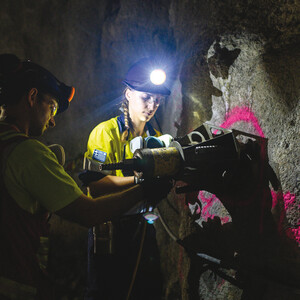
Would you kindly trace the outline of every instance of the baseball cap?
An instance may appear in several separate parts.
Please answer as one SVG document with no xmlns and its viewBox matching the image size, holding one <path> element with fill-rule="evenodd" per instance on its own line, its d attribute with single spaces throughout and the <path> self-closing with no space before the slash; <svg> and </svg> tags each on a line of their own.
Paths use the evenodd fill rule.
<svg viewBox="0 0 300 300">
<path fill-rule="evenodd" d="M 68 108 L 70 103 L 74 96 L 75 92 L 75 88 L 67 85 L 60 81 L 50 72 L 41 66 L 30 61 L 26 61 L 22 63 L 24 70 L 25 74 L 33 79 L 33 84 L 37 84 L 37 88 L 40 88 L 44 92 L 48 93 L 54 97 L 58 102 L 58 114 L 64 111 Z"/>
<path fill-rule="evenodd" d="M 70 101 L 72 100 L 75 92 L 75 88 L 67 85 L 57 79 L 52 73 L 41 66 L 28 60 L 22 62 L 15 54 L 0 54 L 0 92 L 3 98 L 5 95 L 14 94 L 17 87 L 29 88 L 34 87 L 38 88 L 41 92 L 48 93 L 56 99 L 58 103 L 58 113 L 65 111 L 69 106 Z"/>
</svg>

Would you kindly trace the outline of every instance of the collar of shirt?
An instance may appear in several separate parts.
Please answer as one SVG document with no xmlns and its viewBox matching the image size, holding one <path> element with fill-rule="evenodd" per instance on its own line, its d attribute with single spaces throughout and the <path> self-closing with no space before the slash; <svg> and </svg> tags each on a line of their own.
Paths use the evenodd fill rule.
<svg viewBox="0 0 300 300">
<path fill-rule="evenodd" d="M 125 128 L 125 123 L 124 114 L 120 114 L 122 115 L 118 116 L 117 120 L 119 128 L 121 135 L 124 132 Z M 146 124 L 147 131 L 146 129 L 146 132 L 147 136 L 155 136 L 156 134 L 156 133 L 152 126 L 148 121 Z"/>
</svg>

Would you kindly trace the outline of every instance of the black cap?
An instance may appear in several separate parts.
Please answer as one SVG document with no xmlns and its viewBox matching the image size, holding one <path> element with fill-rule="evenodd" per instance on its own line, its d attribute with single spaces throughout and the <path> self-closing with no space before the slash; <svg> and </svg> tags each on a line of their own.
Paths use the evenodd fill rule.
<svg viewBox="0 0 300 300">
<path fill-rule="evenodd" d="M 25 88 L 37 87 L 41 92 L 48 93 L 56 99 L 59 105 L 58 114 L 66 110 L 75 93 L 75 88 L 67 85 L 60 81 L 50 72 L 41 66 L 30 61 L 29 60 L 22 62 L 13 54 L 0 54 L 0 79 L 2 94 L 8 95 L 15 92 L 13 91 L 19 86 Z"/>
<path fill-rule="evenodd" d="M 54 97 L 58 102 L 58 113 L 65 111 L 69 106 L 70 101 L 72 100 L 75 92 L 75 87 L 65 85 L 65 84 L 57 79 L 54 75 L 44 68 L 30 61 L 26 61 L 22 63 L 22 67 L 27 75 L 33 79 L 33 84 L 36 84 L 38 89 L 39 88 L 44 92 L 48 93 Z"/>
<path fill-rule="evenodd" d="M 168 88 L 165 83 L 158 85 L 153 84 L 150 79 L 150 75 L 153 70 L 158 69 L 164 69 L 164 66 L 158 63 L 155 59 L 147 57 L 140 60 L 133 65 L 131 67 L 128 71 L 124 80 L 123 81 L 124 84 L 133 89 L 138 91 L 164 95 L 170 95 L 171 91 Z"/>
</svg>

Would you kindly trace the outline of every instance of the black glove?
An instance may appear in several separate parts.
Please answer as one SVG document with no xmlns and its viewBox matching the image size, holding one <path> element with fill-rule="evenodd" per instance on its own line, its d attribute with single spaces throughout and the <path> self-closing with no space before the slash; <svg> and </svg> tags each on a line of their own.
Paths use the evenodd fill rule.
<svg viewBox="0 0 300 300">
<path fill-rule="evenodd" d="M 140 183 L 143 188 L 145 198 L 151 206 L 155 207 L 162 199 L 166 198 L 168 194 L 173 186 L 173 182 L 171 179 L 167 178 L 154 178 L 152 179 L 146 179 L 142 182 Z"/>
<path fill-rule="evenodd" d="M 105 177 L 107 175 L 105 175 L 100 172 L 86 170 L 80 173 L 79 173 L 78 177 L 81 181 L 84 186 L 88 186 L 91 182 L 100 180 L 101 179 Z"/>
</svg>

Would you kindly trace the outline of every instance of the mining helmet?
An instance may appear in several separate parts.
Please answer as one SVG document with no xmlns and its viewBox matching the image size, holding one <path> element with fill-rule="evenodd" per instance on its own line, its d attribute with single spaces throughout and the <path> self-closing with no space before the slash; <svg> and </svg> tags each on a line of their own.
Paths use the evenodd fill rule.
<svg viewBox="0 0 300 300">
<path fill-rule="evenodd" d="M 166 85 L 166 74 L 164 70 L 161 65 L 151 58 L 143 58 L 131 66 L 127 73 L 123 83 L 128 86 L 128 87 L 138 91 L 151 93 L 153 94 L 170 95 L 170 91 Z"/>
<path fill-rule="evenodd" d="M 24 68 L 27 75 L 31 74 L 35 84 L 37 84 L 37 88 L 40 88 L 44 92 L 48 93 L 53 96 L 57 100 L 58 104 L 58 113 L 65 111 L 69 106 L 69 104 L 74 97 L 75 89 L 74 87 L 65 85 L 64 83 L 60 81 L 50 72 L 44 68 L 30 61 L 26 61 L 22 63 Z"/>
<path fill-rule="evenodd" d="M 27 60 L 22 62 L 13 54 L 1 54 L 1 68 L 2 72 L 0 75 L 0 83 L 3 94 L 8 93 L 13 93 L 16 84 L 25 88 L 35 87 L 42 92 L 48 93 L 56 99 L 58 103 L 58 114 L 66 110 L 75 93 L 75 88 L 67 85 L 60 81 L 49 71 L 39 65 Z"/>
</svg>

